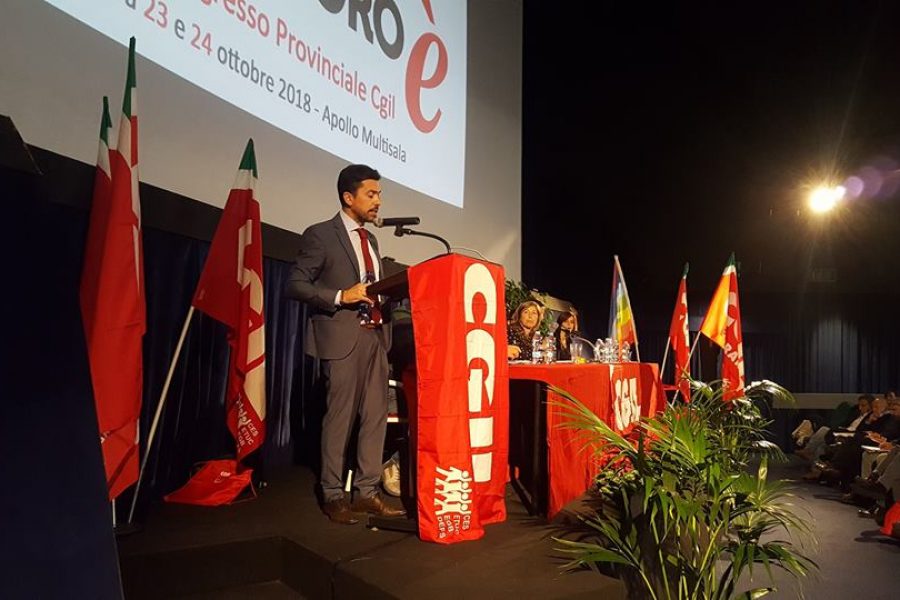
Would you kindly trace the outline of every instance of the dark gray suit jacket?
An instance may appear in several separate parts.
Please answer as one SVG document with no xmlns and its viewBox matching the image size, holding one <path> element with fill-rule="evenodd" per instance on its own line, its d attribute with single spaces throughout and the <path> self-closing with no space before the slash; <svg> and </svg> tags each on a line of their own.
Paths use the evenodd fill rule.
<svg viewBox="0 0 900 600">
<path fill-rule="evenodd" d="M 360 267 L 346 228 L 339 212 L 334 218 L 310 226 L 301 236 L 299 250 L 287 284 L 286 294 L 309 305 L 310 325 L 306 330 L 305 351 L 312 356 L 328 360 L 344 359 L 355 347 L 361 331 L 356 307 L 335 307 L 334 300 L 338 290 L 350 288 L 360 281 Z M 369 241 L 378 261 L 381 273 L 381 260 L 376 237 L 370 231 Z M 390 324 L 385 324 L 383 330 L 387 349 L 390 341 Z"/>
</svg>

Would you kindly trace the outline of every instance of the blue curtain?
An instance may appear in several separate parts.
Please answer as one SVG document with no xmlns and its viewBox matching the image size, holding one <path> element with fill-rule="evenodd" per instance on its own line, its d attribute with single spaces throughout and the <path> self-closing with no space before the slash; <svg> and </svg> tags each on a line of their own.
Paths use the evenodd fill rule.
<svg viewBox="0 0 900 600">
<path fill-rule="evenodd" d="M 779 294 L 747 295 L 741 299 L 746 381 L 770 379 L 795 392 L 862 393 L 881 393 L 898 387 L 900 359 L 900 297 L 888 294 L 879 295 L 827 292 L 808 292 L 801 295 Z M 643 360 L 658 361 L 662 359 L 666 333 L 661 330 L 662 322 L 651 322 L 652 326 L 639 329 Z M 692 374 L 705 380 L 715 379 L 719 374 L 715 363 L 718 352 L 702 340 L 692 360 Z M 691 315 L 692 340 L 704 314 Z M 671 366 L 667 370 L 663 381 L 671 381 Z"/>
</svg>

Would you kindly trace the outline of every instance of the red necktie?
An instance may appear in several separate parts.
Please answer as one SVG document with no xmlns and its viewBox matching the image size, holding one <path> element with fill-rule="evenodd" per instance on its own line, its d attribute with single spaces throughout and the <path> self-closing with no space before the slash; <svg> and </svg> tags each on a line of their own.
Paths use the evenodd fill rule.
<svg viewBox="0 0 900 600">
<path fill-rule="evenodd" d="M 373 261 L 369 250 L 368 231 L 361 227 L 356 229 L 360 237 L 361 247 L 364 261 L 365 273 L 364 281 L 368 284 L 375 282 L 375 273 Z M 381 311 L 378 305 L 378 297 L 370 294 L 367 296 L 373 300 L 374 304 L 371 309 L 371 322 L 379 326 L 382 322 L 382 316 Z"/>
</svg>

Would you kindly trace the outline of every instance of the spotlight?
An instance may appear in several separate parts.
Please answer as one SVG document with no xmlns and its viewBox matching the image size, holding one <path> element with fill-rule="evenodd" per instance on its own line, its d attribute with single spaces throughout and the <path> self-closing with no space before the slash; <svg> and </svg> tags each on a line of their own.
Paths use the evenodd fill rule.
<svg viewBox="0 0 900 600">
<path fill-rule="evenodd" d="M 844 197 L 846 193 L 846 189 L 842 185 L 834 186 L 825 186 L 823 185 L 816 188 L 811 192 L 808 199 L 810 208 L 814 213 L 821 214 L 831 211 Z"/>
</svg>

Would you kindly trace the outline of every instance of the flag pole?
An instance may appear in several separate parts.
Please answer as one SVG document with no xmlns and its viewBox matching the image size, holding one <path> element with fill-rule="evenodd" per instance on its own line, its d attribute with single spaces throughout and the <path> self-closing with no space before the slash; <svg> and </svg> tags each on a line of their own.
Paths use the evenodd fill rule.
<svg viewBox="0 0 900 600">
<path fill-rule="evenodd" d="M 176 345 L 175 352 L 168 371 L 156 410 L 148 435 L 147 445 L 141 463 L 138 478 L 132 500 L 131 506 L 129 511 L 127 523 L 132 523 L 141 484 L 158 424 L 166 399 L 169 388 L 174 372 L 195 308 L 191 305 L 186 317 L 179 339 Z"/>
<path fill-rule="evenodd" d="M 688 358 L 688 363 L 690 363 L 690 360 L 698 343 L 701 336 L 699 331 L 695 338 L 693 345 L 691 347 Z"/>
<path fill-rule="evenodd" d="M 690 365 L 691 355 L 694 349 L 692 348 L 687 359 L 687 363 L 681 374 L 676 374 L 675 386 L 679 386 L 681 383 L 683 378 L 691 376 L 685 374 L 691 371 Z M 691 399 L 692 392 L 689 392 L 688 397 L 684 400 L 690 403 Z M 694 346 L 696 346 L 696 341 L 698 337 L 699 339 L 700 332 L 698 331 L 695 339 Z M 687 340 L 690 341 L 690 332 L 688 328 L 687 335 Z M 676 395 L 681 392 L 683 397 L 684 395 L 679 388 L 678 392 L 676 392 Z"/>
<path fill-rule="evenodd" d="M 660 379 L 662 379 L 663 375 L 667 362 L 669 351 L 671 344 L 671 338 L 667 337 L 666 347 L 665 347 L 663 359 L 659 371 Z"/>
</svg>

